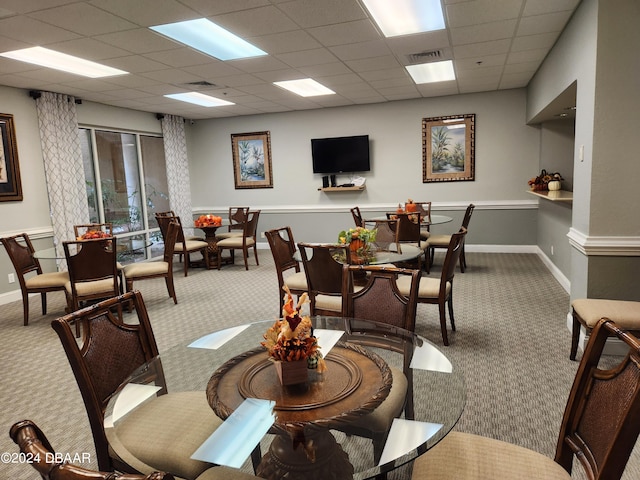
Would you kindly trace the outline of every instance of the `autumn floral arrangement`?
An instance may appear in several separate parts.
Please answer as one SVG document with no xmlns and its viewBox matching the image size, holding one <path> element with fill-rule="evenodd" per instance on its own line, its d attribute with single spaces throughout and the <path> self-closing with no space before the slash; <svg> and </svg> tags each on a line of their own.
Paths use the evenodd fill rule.
<svg viewBox="0 0 640 480">
<path fill-rule="evenodd" d="M 557 172 L 553 173 L 548 173 L 544 168 L 539 175 L 531 178 L 528 182 L 530 189 L 534 191 L 542 191 L 549 190 L 548 186 L 549 182 L 556 181 L 561 182 L 563 179 L 560 173 Z"/>
<path fill-rule="evenodd" d="M 196 219 L 194 223 L 197 228 L 213 226 L 221 226 L 222 222 L 222 217 L 217 216 L 209 214 L 205 215 L 201 215 Z"/>
<path fill-rule="evenodd" d="M 367 263 L 367 260 L 373 256 L 372 247 L 372 243 L 375 242 L 377 234 L 377 229 L 369 229 L 362 227 L 357 227 L 344 230 L 339 233 L 338 238 L 339 243 L 344 245 L 348 243 L 351 257 L 351 263 Z"/>
<path fill-rule="evenodd" d="M 311 321 L 309 316 L 300 314 L 303 305 L 309 302 L 307 293 L 301 294 L 296 306 L 289 290 L 286 288 L 285 302 L 282 312 L 284 318 L 276 320 L 263 336 L 265 341 L 260 344 L 267 349 L 270 358 L 275 361 L 284 362 L 292 362 L 306 360 L 309 368 L 317 368 L 320 373 L 327 369 L 321 354 L 317 339 L 314 335 Z"/>
<path fill-rule="evenodd" d="M 111 238 L 113 236 L 112 235 L 108 233 L 101 230 L 88 230 L 88 231 L 81 235 L 77 237 L 77 240 L 81 241 L 82 240 L 87 240 L 107 238 Z"/>
</svg>

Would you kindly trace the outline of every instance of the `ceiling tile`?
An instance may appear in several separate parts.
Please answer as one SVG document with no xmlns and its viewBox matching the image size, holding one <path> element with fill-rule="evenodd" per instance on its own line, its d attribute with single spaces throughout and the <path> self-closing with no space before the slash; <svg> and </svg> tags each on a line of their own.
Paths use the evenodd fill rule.
<svg viewBox="0 0 640 480">
<path fill-rule="evenodd" d="M 517 19 L 521 12 L 524 0 L 477 0 L 470 2 L 463 2 L 446 6 L 446 14 L 449 28 L 455 28 L 485 23 L 491 23 L 513 19 Z"/>
<path fill-rule="evenodd" d="M 81 35 L 93 35 L 116 32 L 136 28 L 135 24 L 128 21 L 123 18 L 104 11 L 89 4 L 77 3 L 56 7 L 39 12 L 35 12 L 29 15 L 30 17 Z"/>
</svg>

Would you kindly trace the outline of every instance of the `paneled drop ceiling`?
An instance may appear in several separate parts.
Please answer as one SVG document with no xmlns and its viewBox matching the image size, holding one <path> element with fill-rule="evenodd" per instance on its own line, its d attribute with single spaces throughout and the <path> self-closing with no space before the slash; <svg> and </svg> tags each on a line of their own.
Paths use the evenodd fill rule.
<svg viewBox="0 0 640 480">
<path fill-rule="evenodd" d="M 446 30 L 391 38 L 384 38 L 363 6 L 356 0 L 0 0 L 0 52 L 42 46 L 128 71 L 128 75 L 95 79 L 85 78 L 0 57 L 0 85 L 70 94 L 85 100 L 138 110 L 179 115 L 189 119 L 224 117 L 363 104 L 525 87 L 555 42 L 581 0 L 444 0 Z M 205 17 L 244 38 L 269 54 L 263 57 L 223 62 L 176 43 L 151 31 L 149 26 Z M 410 64 L 453 59 L 457 80 L 416 86 L 404 67 Z M 335 95 L 301 98 L 276 86 L 271 82 L 310 77 L 335 91 Z M 196 90 L 233 102 L 232 106 L 205 108 L 169 99 L 162 95 Z"/>
</svg>

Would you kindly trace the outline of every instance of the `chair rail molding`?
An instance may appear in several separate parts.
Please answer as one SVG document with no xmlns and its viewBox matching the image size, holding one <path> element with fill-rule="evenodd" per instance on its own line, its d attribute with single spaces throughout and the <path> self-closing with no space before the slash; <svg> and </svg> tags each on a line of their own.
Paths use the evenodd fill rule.
<svg viewBox="0 0 640 480">
<path fill-rule="evenodd" d="M 640 256 L 640 237 L 636 236 L 592 236 L 586 235 L 574 228 L 571 228 L 567 236 L 572 247 L 587 256 Z"/>
</svg>

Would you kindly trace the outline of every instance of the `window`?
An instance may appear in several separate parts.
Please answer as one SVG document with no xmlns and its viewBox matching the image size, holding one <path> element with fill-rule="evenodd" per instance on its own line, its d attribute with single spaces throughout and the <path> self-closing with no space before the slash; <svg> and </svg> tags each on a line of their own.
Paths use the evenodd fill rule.
<svg viewBox="0 0 640 480">
<path fill-rule="evenodd" d="M 169 210 L 169 202 L 163 142 L 162 137 L 141 134 L 81 128 L 81 141 L 88 203 L 91 222 L 98 223 L 108 222 L 113 224 L 114 232 L 118 238 L 118 247 L 123 250 L 118 259 L 123 263 L 129 263 L 160 255 L 163 251 L 162 239 L 155 218 L 155 213 Z"/>
</svg>

